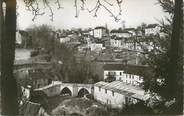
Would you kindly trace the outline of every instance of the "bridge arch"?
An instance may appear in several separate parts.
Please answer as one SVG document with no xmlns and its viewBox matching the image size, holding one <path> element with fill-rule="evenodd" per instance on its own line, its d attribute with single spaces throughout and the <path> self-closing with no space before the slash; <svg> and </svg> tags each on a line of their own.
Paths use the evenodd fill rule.
<svg viewBox="0 0 184 116">
<path fill-rule="evenodd" d="M 79 89 L 78 93 L 78 97 L 85 97 L 83 96 L 91 93 L 85 88 L 82 88 L 80 89 Z"/>
<path fill-rule="evenodd" d="M 61 89 L 60 95 L 65 95 L 63 96 L 67 95 L 72 96 L 72 91 L 67 87 L 63 87 L 65 88 Z"/>
</svg>

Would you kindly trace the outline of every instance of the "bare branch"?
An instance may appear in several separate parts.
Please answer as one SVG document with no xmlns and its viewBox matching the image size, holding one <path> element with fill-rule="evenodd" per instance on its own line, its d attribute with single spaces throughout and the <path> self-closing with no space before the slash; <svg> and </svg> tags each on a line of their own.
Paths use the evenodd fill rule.
<svg viewBox="0 0 184 116">
<path fill-rule="evenodd" d="M 55 2 L 58 6 L 58 10 L 59 9 L 63 8 L 62 9 L 65 7 L 61 7 L 60 1 L 59 0 L 55 0 L 57 1 Z"/>
<path fill-rule="evenodd" d="M 91 10 L 88 9 L 89 14 L 90 13 L 94 11 L 94 17 L 97 17 L 97 13 L 100 8 L 103 7 L 110 15 L 110 16 L 114 18 L 117 23 L 120 19 L 119 20 L 118 16 L 121 15 L 122 10 L 121 9 L 122 0 L 116 0 L 117 4 L 118 4 L 119 10 L 119 15 L 117 15 L 117 16 L 109 9 L 103 4 L 102 5 L 101 0 L 98 0 L 96 3 L 95 7 Z M 114 5 L 110 3 L 105 0 L 103 0 L 103 1 L 111 6 L 112 6 Z"/>
<path fill-rule="evenodd" d="M 113 4 L 108 2 L 107 0 L 104 0 L 104 2 L 111 6 L 113 6 Z"/>
<path fill-rule="evenodd" d="M 49 8 L 50 12 L 50 15 L 49 16 L 51 17 L 51 21 L 53 21 L 53 16 L 54 14 L 52 9 L 48 1 L 47 0 L 43 0 L 45 1 L 45 5 Z"/>
<path fill-rule="evenodd" d="M 81 1 L 76 0 L 74 1 L 75 13 L 76 11 L 75 15 L 76 19 L 79 15 L 79 10 L 85 10 L 85 9 L 90 13 L 94 12 L 94 17 L 97 17 L 97 12 L 98 12 L 100 8 L 104 8 L 110 15 L 110 16 L 114 18 L 117 23 L 120 19 L 118 18 L 121 14 L 122 12 L 121 5 L 123 1 L 124 0 L 114 0 L 117 2 L 115 2 L 118 6 L 119 10 L 119 14 L 117 16 L 106 6 L 108 5 L 112 7 L 113 6 L 115 5 L 106 0 L 97 0 L 96 5 L 95 3 L 94 9 L 93 7 L 90 11 L 86 6 L 86 1 L 88 0 L 79 0 Z M 34 16 L 32 20 L 34 21 L 35 20 L 37 16 L 42 15 L 46 14 L 44 13 L 46 12 L 41 12 L 41 10 L 40 6 L 38 2 L 41 2 L 37 0 L 24 0 L 24 2 L 26 5 L 27 10 L 32 11 L 32 13 Z M 51 21 L 53 21 L 53 19 L 54 15 L 53 10 L 50 4 L 50 1 L 48 0 L 42 0 L 42 2 L 44 7 L 45 8 L 43 9 L 48 8 L 50 12 Z M 58 9 L 64 8 L 62 7 L 61 6 L 60 0 L 55 0 L 55 3 L 58 7 Z M 79 5 L 80 3 L 80 7 Z"/>
</svg>

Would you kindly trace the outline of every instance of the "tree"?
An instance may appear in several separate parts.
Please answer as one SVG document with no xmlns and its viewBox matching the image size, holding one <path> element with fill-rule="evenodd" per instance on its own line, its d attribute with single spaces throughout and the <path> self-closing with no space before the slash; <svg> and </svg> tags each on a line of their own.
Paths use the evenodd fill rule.
<svg viewBox="0 0 184 116">
<path fill-rule="evenodd" d="M 47 51 L 48 53 L 52 53 L 50 52 L 54 51 L 55 41 L 55 31 L 52 26 L 46 25 L 42 25 L 40 26 L 34 26 L 27 29 L 26 29 L 28 32 L 32 37 L 32 47 L 35 48 L 44 48 L 46 52 Z"/>
<path fill-rule="evenodd" d="M 168 93 L 172 94 L 175 99 L 176 99 L 176 103 L 175 106 L 177 106 L 171 109 L 174 110 L 172 113 L 182 114 L 183 110 L 183 93 L 182 95 L 183 89 L 182 90 L 183 86 L 182 88 L 183 82 L 182 84 L 183 78 L 183 58 L 183 48 L 182 50 L 183 44 L 182 46 L 183 40 L 182 41 L 183 37 L 182 30 L 183 22 L 182 24 L 183 20 L 182 18 L 183 14 L 183 0 L 175 0 L 174 14 L 173 21 L 173 26 L 172 31 L 171 42 L 170 47 L 171 45 L 169 58 L 170 62 L 169 67 L 170 65 L 169 72 L 168 80 L 166 80 L 169 84 L 169 86 Z"/>
<path fill-rule="evenodd" d="M 16 29 L 16 0 L 7 0 L 5 1 L 4 1 L 6 5 L 6 13 L 4 18 L 3 25 L 1 25 L 3 29 L 2 28 L 2 33 L 3 35 L 1 39 L 1 69 L 2 67 L 1 74 L 1 88 L 2 114 L 5 115 L 17 115 L 18 113 L 17 91 L 17 85 L 16 80 L 13 75 L 13 70 L 15 51 L 15 37 Z M 1 5 L 2 7 L 2 4 Z M 2 9 L 1 10 L 2 12 Z"/>
<path fill-rule="evenodd" d="M 127 105 L 126 104 L 125 108 L 122 109 L 120 113 L 120 115 L 154 115 L 154 113 L 152 109 L 150 107 L 146 106 L 147 105 L 143 103 L 145 102 L 141 102 L 141 101 L 135 104 Z"/>
<path fill-rule="evenodd" d="M 156 108 L 160 113 L 173 114 L 182 114 L 183 107 L 182 104 L 183 102 L 182 97 L 183 99 L 182 90 L 182 56 L 182 42 L 180 38 L 182 37 L 182 32 L 181 34 L 182 26 L 182 17 L 181 19 L 182 11 L 182 0 L 176 1 L 175 2 L 175 6 L 174 8 L 174 3 L 169 0 L 159 0 L 160 3 L 164 10 L 165 11 L 171 14 L 172 21 L 168 18 L 167 20 L 172 24 L 168 25 L 162 24 L 162 30 L 166 35 L 165 37 L 161 37 L 157 36 L 153 37 L 148 37 L 144 39 L 149 40 L 153 43 L 153 48 L 151 51 L 145 50 L 148 60 L 147 58 L 148 63 L 152 69 L 152 71 L 151 75 L 150 75 L 144 79 L 144 88 L 149 91 L 150 91 L 153 96 L 160 96 L 157 103 L 154 103 L 154 108 Z"/>
</svg>

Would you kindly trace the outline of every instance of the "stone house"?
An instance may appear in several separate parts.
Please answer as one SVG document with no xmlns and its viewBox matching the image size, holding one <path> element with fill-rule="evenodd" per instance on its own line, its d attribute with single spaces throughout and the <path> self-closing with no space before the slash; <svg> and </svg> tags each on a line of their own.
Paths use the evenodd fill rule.
<svg viewBox="0 0 184 116">
<path fill-rule="evenodd" d="M 145 29 L 145 34 L 146 36 L 155 35 L 159 34 L 161 28 L 160 27 L 158 24 L 149 24 Z"/>
<path fill-rule="evenodd" d="M 93 33 L 95 38 L 101 39 L 102 37 L 107 35 L 107 29 L 104 27 L 103 26 L 99 26 L 99 27 L 94 28 L 93 32 L 95 33 Z"/>
<path fill-rule="evenodd" d="M 150 97 L 144 91 L 144 90 L 139 87 L 133 86 L 129 84 L 127 84 L 121 81 L 114 81 L 110 83 L 105 82 L 101 81 L 94 85 L 94 99 L 95 99 L 100 102 L 100 103 L 105 104 L 113 108 L 122 108 L 126 105 L 138 103 L 136 102 L 141 101 L 145 101 Z"/>
<path fill-rule="evenodd" d="M 121 37 L 126 38 L 128 38 L 132 36 L 132 33 L 128 32 L 127 30 L 123 30 L 119 29 L 120 30 L 113 30 L 110 32 L 110 36 L 115 36 L 121 38 Z"/>
<path fill-rule="evenodd" d="M 133 85 L 141 85 L 139 84 L 143 82 L 143 80 L 144 74 L 145 76 L 148 70 L 148 67 L 144 66 L 134 65 L 115 64 L 105 64 L 103 68 L 104 70 L 104 80 L 105 80 L 110 76 L 115 78 L 115 80 L 119 80 L 124 82 L 125 83 Z"/>
</svg>

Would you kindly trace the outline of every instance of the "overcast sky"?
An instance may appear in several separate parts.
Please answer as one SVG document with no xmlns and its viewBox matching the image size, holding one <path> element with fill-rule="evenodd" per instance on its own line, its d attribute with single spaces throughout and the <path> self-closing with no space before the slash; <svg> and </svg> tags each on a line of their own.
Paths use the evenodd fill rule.
<svg viewBox="0 0 184 116">
<path fill-rule="evenodd" d="M 65 8 L 63 9 L 57 10 L 57 5 L 52 5 L 54 13 L 54 20 L 53 22 L 51 21 L 49 16 L 49 12 L 42 16 L 37 17 L 33 22 L 32 20 L 33 16 L 31 12 L 26 10 L 25 5 L 22 1 L 24 0 L 18 0 L 17 5 L 18 3 L 18 11 L 19 15 L 17 20 L 18 26 L 21 29 L 25 29 L 30 26 L 33 25 L 48 24 L 54 26 L 57 30 L 58 28 L 63 29 L 69 29 L 73 27 L 76 28 L 85 28 L 99 26 L 105 26 L 106 23 L 110 29 L 122 27 L 122 21 L 126 21 L 125 22 L 126 27 L 135 27 L 139 25 L 143 22 L 148 23 L 146 24 L 154 23 L 158 23 L 157 19 L 163 19 L 166 14 L 163 11 L 160 5 L 156 4 L 158 0 L 123 0 L 122 9 L 123 10 L 122 15 L 120 18 L 121 19 L 118 23 L 114 21 L 114 19 L 108 15 L 111 15 L 106 11 L 102 9 L 98 11 L 98 17 L 93 17 L 94 13 L 90 13 L 87 11 L 80 11 L 79 16 L 78 18 L 75 18 L 75 15 L 74 0 L 61 0 L 61 5 Z M 87 5 L 87 7 L 92 9 L 96 0 L 87 0 L 90 1 Z M 110 8 L 116 15 L 118 12 L 117 6 L 114 6 Z M 106 0 L 112 3 L 117 0 Z M 44 11 L 48 11 L 47 9 Z"/>
</svg>

